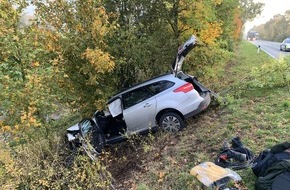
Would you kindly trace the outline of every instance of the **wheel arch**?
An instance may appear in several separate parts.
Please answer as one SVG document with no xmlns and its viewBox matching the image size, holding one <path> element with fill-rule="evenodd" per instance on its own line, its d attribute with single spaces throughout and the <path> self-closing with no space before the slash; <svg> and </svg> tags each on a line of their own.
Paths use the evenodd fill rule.
<svg viewBox="0 0 290 190">
<path fill-rule="evenodd" d="M 171 108 L 166 108 L 168 109 L 164 109 L 160 111 L 159 111 L 155 118 L 157 122 L 158 125 L 158 123 L 160 118 L 164 113 L 171 112 L 177 113 L 184 121 L 185 119 L 185 118 L 183 114 L 178 110 Z"/>
</svg>

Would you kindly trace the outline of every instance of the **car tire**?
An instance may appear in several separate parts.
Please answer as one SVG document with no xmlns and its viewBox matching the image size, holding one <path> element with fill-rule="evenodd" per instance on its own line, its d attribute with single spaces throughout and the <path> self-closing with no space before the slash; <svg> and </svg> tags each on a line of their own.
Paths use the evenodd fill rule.
<svg viewBox="0 0 290 190">
<path fill-rule="evenodd" d="M 185 127 L 185 122 L 183 118 L 178 114 L 174 112 L 167 112 L 160 116 L 158 123 L 159 125 L 159 127 L 163 130 L 167 132 L 174 133 L 175 133 L 181 130 Z"/>
</svg>

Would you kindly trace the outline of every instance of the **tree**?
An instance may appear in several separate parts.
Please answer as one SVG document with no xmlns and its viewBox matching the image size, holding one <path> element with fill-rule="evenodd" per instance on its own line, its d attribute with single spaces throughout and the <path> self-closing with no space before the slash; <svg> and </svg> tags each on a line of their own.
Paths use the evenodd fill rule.
<svg viewBox="0 0 290 190">
<path fill-rule="evenodd" d="M 215 40 L 219 37 L 222 32 L 221 27 L 222 23 L 218 20 L 215 8 L 222 2 L 218 0 L 216 1 L 206 0 L 208 1 L 192 0 L 170 0 L 166 1 L 163 1 L 160 11 L 167 22 L 168 25 L 176 40 L 178 40 L 179 44 L 190 35 L 194 34 L 195 35 L 200 38 L 201 41 L 207 44 L 213 44 Z"/>
<path fill-rule="evenodd" d="M 263 3 L 254 3 L 254 1 L 252 0 L 239 0 L 241 12 L 242 22 L 243 26 L 246 22 L 246 21 L 250 21 L 252 20 L 262 12 L 264 5 Z"/>
<path fill-rule="evenodd" d="M 116 60 L 116 67 L 115 72 L 120 78 L 119 86 L 124 87 L 131 85 L 136 82 L 162 73 L 167 70 L 173 59 L 179 45 L 192 34 L 196 35 L 204 45 L 215 45 L 219 37 L 222 33 L 222 20 L 218 20 L 216 9 L 222 1 L 218 0 L 214 1 L 210 0 L 205 1 L 195 0 L 170 0 L 162 1 L 158 0 L 146 1 L 146 2 L 138 0 L 132 1 L 124 0 L 114 1 L 106 0 L 106 9 L 113 15 L 118 15 L 116 22 L 120 26 L 113 37 L 110 41 L 111 54 L 122 59 Z"/>
<path fill-rule="evenodd" d="M 63 23 L 59 30 L 51 24 L 37 15 L 35 19 L 28 25 L 23 25 L 21 21 L 23 10 L 27 5 L 26 0 L 15 0 L 13 1 L 0 1 L 0 87 L 1 91 L 0 98 L 0 113 L 4 113 L 0 118 L 0 189 L 63 189 L 67 188 L 78 189 L 82 188 L 97 189 L 107 189 L 110 182 L 110 176 L 98 162 L 92 163 L 89 158 L 80 156 L 70 163 L 66 160 L 70 154 L 63 145 L 62 132 L 67 123 L 56 122 L 49 122 L 47 117 L 56 112 L 59 108 L 70 107 L 66 102 L 82 95 L 74 96 L 74 87 L 72 82 L 67 83 L 69 67 L 63 64 L 74 59 L 69 56 L 75 56 L 90 66 L 76 65 L 80 68 L 73 68 L 87 78 L 80 78 L 83 86 L 92 86 L 89 75 L 100 75 L 112 69 L 113 63 L 106 52 L 99 49 L 106 44 L 101 41 L 97 41 L 102 45 L 85 47 L 78 55 L 74 55 L 77 51 L 71 53 L 67 51 L 69 43 L 76 39 L 67 40 L 68 34 L 66 28 L 67 23 Z M 100 21 L 106 20 L 106 16 L 102 12 L 101 6 L 96 18 L 91 26 L 91 38 L 102 39 L 97 36 L 107 32 L 100 25 Z M 73 164 L 73 172 L 67 164 Z M 77 45 L 71 49 L 78 49 Z M 72 35 L 76 31 L 70 31 Z M 62 133 L 58 134 L 61 129 Z"/>
<path fill-rule="evenodd" d="M 241 21 L 241 17 L 239 7 L 239 2 L 234 0 L 223 0 L 222 3 L 217 6 L 217 15 L 218 19 L 222 21 L 222 31 L 220 38 L 219 37 L 220 46 L 230 51 L 233 51 L 236 43 L 241 39 L 242 25 Z"/>
<path fill-rule="evenodd" d="M 59 80 L 57 85 L 67 93 L 60 96 L 61 102 L 75 103 L 74 107 L 78 107 L 83 113 L 90 114 L 97 108 L 102 107 L 106 95 L 111 93 L 110 84 L 115 80 L 111 80 L 110 72 L 114 69 L 115 65 L 113 58 L 107 51 L 108 47 L 104 36 L 110 35 L 113 28 L 108 21 L 109 17 L 103 5 L 101 0 L 68 1 L 60 0 L 54 1 L 35 1 L 37 20 L 40 27 L 45 28 L 46 32 L 50 34 L 47 40 L 51 41 L 50 52 L 55 54 L 53 64 L 57 71 L 63 74 L 64 78 Z"/>
<path fill-rule="evenodd" d="M 0 69 L 1 91 L 0 97 L 1 105 L 0 110 L 4 115 L 3 120 L 0 124 L 2 131 L 9 132 L 18 137 L 24 138 L 28 131 L 32 128 L 39 127 L 45 122 L 46 116 L 55 111 L 53 101 L 55 97 L 51 87 L 52 83 L 53 71 L 50 64 L 51 53 L 47 50 L 46 45 L 50 45 L 46 43 L 47 35 L 43 29 L 34 27 L 34 25 L 26 26 L 21 23 L 22 14 L 24 9 L 27 5 L 26 1 L 18 0 L 20 1 L 1 1 L 0 11 L 1 16 L 0 20 L 1 24 L 0 31 Z"/>
<path fill-rule="evenodd" d="M 141 81 L 168 71 L 174 55 L 175 53 L 175 41 L 168 29 L 167 23 L 161 15 L 160 8 L 161 4 L 157 0 L 149 1 L 133 0 L 135 1 L 123 0 L 116 1 L 106 0 L 106 8 L 111 15 L 117 15 L 113 21 L 117 23 L 118 27 L 108 41 L 109 41 L 109 47 L 111 55 L 115 57 L 116 66 L 114 70 L 114 76 L 118 76 L 115 79 L 116 89 L 122 89 Z"/>
<path fill-rule="evenodd" d="M 253 29 L 258 32 L 263 39 L 271 41 L 275 41 L 280 42 L 287 37 L 290 31 L 290 27 L 289 26 L 290 22 L 289 17 L 289 11 L 286 11 L 285 14 L 281 15 L 282 14 L 274 15 L 269 21 L 264 24 L 257 26 L 256 25 Z"/>
</svg>

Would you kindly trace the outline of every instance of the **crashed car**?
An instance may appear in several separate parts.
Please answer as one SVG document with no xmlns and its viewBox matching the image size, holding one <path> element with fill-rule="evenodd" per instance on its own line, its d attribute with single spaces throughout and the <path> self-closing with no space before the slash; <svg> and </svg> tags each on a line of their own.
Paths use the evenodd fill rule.
<svg viewBox="0 0 290 190">
<path fill-rule="evenodd" d="M 136 85 L 118 93 L 108 100 L 108 111 L 96 111 L 92 117 L 84 119 L 80 122 L 72 126 L 67 129 L 67 137 L 69 141 L 78 144 L 83 143 L 79 140 L 89 136 L 90 142 L 98 154 L 101 153 L 104 145 L 122 141 L 132 134 L 144 134 L 149 132 L 150 130 L 159 129 L 173 133 L 182 130 L 186 125 L 184 120 L 201 112 L 207 108 L 211 101 L 211 91 L 205 87 L 198 81 L 196 77 L 191 76 L 182 72 L 182 65 L 186 56 L 196 45 L 196 38 L 193 36 L 178 48 L 176 57 L 172 65 L 172 72 L 151 79 Z"/>
</svg>

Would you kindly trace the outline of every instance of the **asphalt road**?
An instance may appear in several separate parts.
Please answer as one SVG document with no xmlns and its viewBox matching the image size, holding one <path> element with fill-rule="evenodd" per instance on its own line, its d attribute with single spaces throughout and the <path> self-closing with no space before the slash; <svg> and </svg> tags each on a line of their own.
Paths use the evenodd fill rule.
<svg viewBox="0 0 290 190">
<path fill-rule="evenodd" d="M 260 44 L 261 50 L 262 50 L 272 57 L 276 59 L 280 59 L 281 57 L 288 56 L 290 55 L 290 52 L 284 52 L 280 51 L 280 43 L 276 42 L 267 41 L 259 40 L 255 40 L 257 41 L 252 41 L 250 42 L 254 44 L 254 45 L 258 47 Z"/>
</svg>

